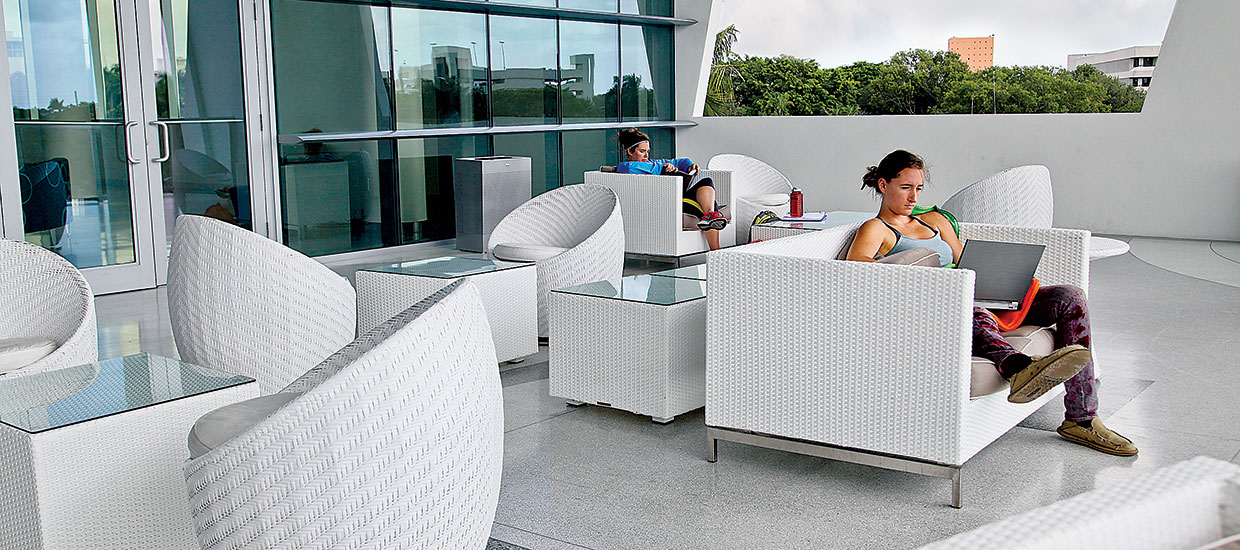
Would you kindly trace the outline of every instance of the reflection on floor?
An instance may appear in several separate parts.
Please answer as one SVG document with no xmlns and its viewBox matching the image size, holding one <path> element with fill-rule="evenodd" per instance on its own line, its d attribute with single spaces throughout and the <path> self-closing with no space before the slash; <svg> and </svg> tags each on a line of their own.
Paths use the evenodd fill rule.
<svg viewBox="0 0 1240 550">
<path fill-rule="evenodd" d="M 1221 241 L 1192 241 L 1143 237 L 1135 237 L 1130 240 L 1131 253 L 1146 263 L 1187 276 L 1240 288 L 1240 243 Z"/>
<path fill-rule="evenodd" d="M 545 348 L 522 364 L 502 368 L 506 430 L 503 486 L 492 537 L 532 549 L 763 548 L 910 548 L 1198 455 L 1240 463 L 1240 377 L 1235 376 L 1234 358 L 1240 356 L 1240 288 L 1157 269 L 1128 254 L 1091 262 L 1090 301 L 1095 351 L 1102 374 L 1100 411 L 1109 426 L 1134 439 L 1142 450 L 1137 458 L 1110 457 L 1064 441 L 1041 425 L 1056 420 L 1063 406 L 1053 402 L 1031 419 L 1032 427 L 1016 427 L 969 461 L 963 471 L 964 509 L 949 508 L 950 484 L 944 480 L 720 442 L 718 463 L 706 463 L 704 416 L 700 410 L 660 426 L 643 417 L 599 407 L 570 408 L 548 394 Z M 167 318 L 165 291 L 161 289 L 98 298 L 101 356 L 115 356 L 142 350 L 171 355 L 174 351 Z M 427 258 L 452 251 L 444 247 L 426 247 L 415 254 Z M 1189 254 L 1176 246 L 1193 249 L 1195 244 L 1178 241 L 1168 246 L 1173 253 Z M 630 265 L 629 270 L 651 271 L 651 265 Z M 358 265 L 335 267 L 346 275 Z"/>
</svg>

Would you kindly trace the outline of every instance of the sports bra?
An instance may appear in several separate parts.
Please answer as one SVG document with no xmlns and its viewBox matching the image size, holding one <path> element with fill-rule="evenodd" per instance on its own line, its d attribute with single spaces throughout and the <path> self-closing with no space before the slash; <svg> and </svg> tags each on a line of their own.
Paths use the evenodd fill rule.
<svg viewBox="0 0 1240 550">
<path fill-rule="evenodd" d="M 905 236 L 886 221 L 876 217 L 896 235 L 896 243 L 886 255 L 893 254 L 916 248 L 929 248 L 939 254 L 941 266 L 946 266 L 952 264 L 954 260 L 954 255 L 950 246 L 941 236 L 939 231 L 914 215 L 912 218 L 933 231 L 933 237 L 921 239 Z"/>
</svg>

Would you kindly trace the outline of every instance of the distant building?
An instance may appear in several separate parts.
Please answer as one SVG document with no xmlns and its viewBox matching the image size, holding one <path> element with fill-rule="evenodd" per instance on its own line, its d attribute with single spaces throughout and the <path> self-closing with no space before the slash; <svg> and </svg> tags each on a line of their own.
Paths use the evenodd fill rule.
<svg viewBox="0 0 1240 550">
<path fill-rule="evenodd" d="M 1144 90 L 1149 87 L 1160 50 L 1160 45 L 1136 46 L 1100 53 L 1076 54 L 1068 55 L 1067 68 L 1072 70 L 1081 65 L 1091 65 L 1099 69 L 1102 73 Z"/>
<path fill-rule="evenodd" d="M 993 66 L 994 35 L 986 37 L 965 37 L 961 38 L 953 37 L 949 39 L 948 46 L 949 51 L 957 53 L 968 66 L 971 71 L 979 71 Z"/>
</svg>

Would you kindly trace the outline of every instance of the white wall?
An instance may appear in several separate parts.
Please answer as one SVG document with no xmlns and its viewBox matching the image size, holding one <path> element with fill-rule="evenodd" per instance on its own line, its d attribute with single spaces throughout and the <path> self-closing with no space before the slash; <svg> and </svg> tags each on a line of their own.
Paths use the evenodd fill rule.
<svg viewBox="0 0 1240 550">
<path fill-rule="evenodd" d="M 710 38 L 729 22 L 713 20 L 709 1 L 677 2 L 677 16 L 693 17 L 704 23 L 681 29 L 677 34 L 678 118 L 694 120 L 699 126 L 677 130 L 677 153 L 704 164 L 712 155 L 725 152 L 746 154 L 773 164 L 805 192 L 806 210 L 876 210 L 877 201 L 859 186 L 862 172 L 892 150 L 902 147 L 922 155 L 928 163 L 929 182 L 922 203 L 937 204 L 971 182 L 1010 166 L 1044 163 L 1051 171 L 1055 195 L 1055 225 L 1116 234 L 1206 239 L 1240 240 L 1240 77 L 1236 71 L 1217 71 L 1234 64 L 1240 48 L 1240 1 L 1179 0 L 1173 12 L 1143 112 L 1128 114 L 1062 114 L 780 117 L 699 117 L 706 81 L 693 54 L 710 56 L 710 50 L 698 44 L 701 33 Z M 695 90 L 695 102 L 683 99 Z"/>
</svg>

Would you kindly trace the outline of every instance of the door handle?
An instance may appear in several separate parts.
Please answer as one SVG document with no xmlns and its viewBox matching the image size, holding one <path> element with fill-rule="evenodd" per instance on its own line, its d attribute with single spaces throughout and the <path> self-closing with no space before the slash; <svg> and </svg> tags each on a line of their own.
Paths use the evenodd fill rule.
<svg viewBox="0 0 1240 550">
<path fill-rule="evenodd" d="M 137 121 L 130 121 L 125 124 L 125 152 L 127 159 L 130 164 L 140 164 L 141 160 L 134 157 L 131 152 L 130 141 L 131 134 L 130 129 L 139 124 Z"/>
<path fill-rule="evenodd" d="M 149 124 L 156 126 L 160 129 L 161 141 L 160 139 L 162 156 L 151 160 L 151 162 L 158 163 L 166 162 L 170 157 L 171 153 L 169 129 L 167 124 L 161 121 L 151 121 Z"/>
</svg>

